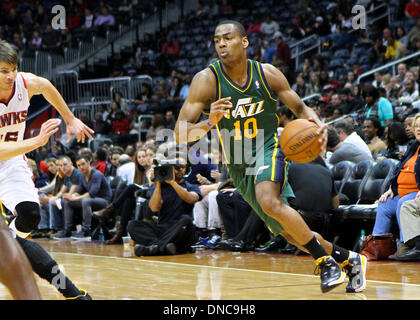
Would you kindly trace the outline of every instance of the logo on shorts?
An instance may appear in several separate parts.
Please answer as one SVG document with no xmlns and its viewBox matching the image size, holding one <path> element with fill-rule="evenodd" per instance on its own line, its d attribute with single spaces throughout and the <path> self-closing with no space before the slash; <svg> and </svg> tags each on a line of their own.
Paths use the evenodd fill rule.
<svg viewBox="0 0 420 320">
<path fill-rule="evenodd" d="M 255 83 L 257 89 L 260 89 L 260 85 L 258 80 L 256 80 Z"/>
<path fill-rule="evenodd" d="M 22 101 L 22 94 L 20 93 L 19 92 L 17 96 L 19 101 Z"/>
</svg>

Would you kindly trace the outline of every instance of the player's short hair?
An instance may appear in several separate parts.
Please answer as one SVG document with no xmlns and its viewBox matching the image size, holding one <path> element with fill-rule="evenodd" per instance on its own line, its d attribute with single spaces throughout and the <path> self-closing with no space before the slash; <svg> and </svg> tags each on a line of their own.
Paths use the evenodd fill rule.
<svg viewBox="0 0 420 320">
<path fill-rule="evenodd" d="M 9 43 L 3 40 L 1 41 L 0 42 L 0 63 L 3 62 L 15 65 L 16 67 L 18 64 L 18 55 L 17 53 Z"/>
<path fill-rule="evenodd" d="M 234 20 L 225 20 L 220 22 L 219 22 L 216 28 L 221 25 L 229 24 L 233 24 L 238 30 L 242 38 L 247 36 L 244 26 L 239 22 Z"/>
</svg>

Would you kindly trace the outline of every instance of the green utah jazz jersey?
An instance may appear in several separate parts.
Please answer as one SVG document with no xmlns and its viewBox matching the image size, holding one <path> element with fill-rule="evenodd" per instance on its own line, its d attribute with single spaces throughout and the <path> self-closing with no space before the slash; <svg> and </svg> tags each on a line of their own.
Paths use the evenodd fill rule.
<svg viewBox="0 0 420 320">
<path fill-rule="evenodd" d="M 268 152 L 273 149 L 278 142 L 277 134 L 277 130 L 279 123 L 279 119 L 276 113 L 276 104 L 277 100 L 274 99 L 264 75 L 262 67 L 259 62 L 252 60 L 247 60 L 248 68 L 248 78 L 244 86 L 242 87 L 232 81 L 224 70 L 221 61 L 219 60 L 209 66 L 217 78 L 217 93 L 216 100 L 226 97 L 231 97 L 232 108 L 229 110 L 229 114 L 223 117 L 216 126 L 226 162 L 230 166 L 235 165 L 246 166 L 250 166 L 255 158 L 256 154 L 260 155 L 263 151 Z"/>
</svg>

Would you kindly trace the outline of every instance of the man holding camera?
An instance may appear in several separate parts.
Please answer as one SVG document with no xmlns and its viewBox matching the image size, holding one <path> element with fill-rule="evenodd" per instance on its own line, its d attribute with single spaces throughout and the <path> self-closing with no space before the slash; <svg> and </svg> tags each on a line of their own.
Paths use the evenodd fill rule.
<svg viewBox="0 0 420 320">
<path fill-rule="evenodd" d="M 195 243 L 195 229 L 193 225 L 192 212 L 194 204 L 202 198 L 199 187 L 191 184 L 184 180 L 186 172 L 186 162 L 185 158 L 177 157 L 177 164 L 169 165 L 170 172 L 173 172 L 169 176 L 163 177 L 161 173 L 165 171 L 160 167 L 155 167 L 152 179 L 154 182 L 150 188 L 151 198 L 149 202 L 149 207 L 153 214 L 158 216 L 157 223 L 152 223 L 145 221 L 133 220 L 129 222 L 127 229 L 131 237 L 136 243 L 134 248 L 136 256 L 161 255 L 184 253 L 191 250 L 191 245 Z"/>
</svg>

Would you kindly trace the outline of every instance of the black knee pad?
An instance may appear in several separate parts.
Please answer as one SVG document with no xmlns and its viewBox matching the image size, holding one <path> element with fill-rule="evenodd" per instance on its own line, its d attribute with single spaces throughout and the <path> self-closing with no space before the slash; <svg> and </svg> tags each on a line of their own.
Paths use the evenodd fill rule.
<svg viewBox="0 0 420 320">
<path fill-rule="evenodd" d="M 40 221 L 40 209 L 39 204 L 33 202 L 25 201 L 16 205 L 15 209 L 17 213 L 16 222 L 15 220 L 15 225 L 18 231 L 25 232 L 30 232 L 35 229 L 38 225 Z"/>
</svg>

